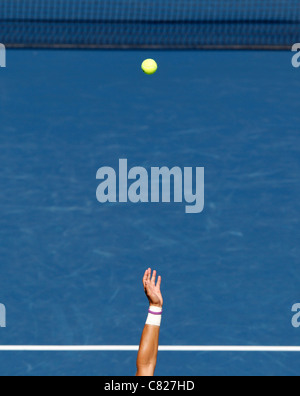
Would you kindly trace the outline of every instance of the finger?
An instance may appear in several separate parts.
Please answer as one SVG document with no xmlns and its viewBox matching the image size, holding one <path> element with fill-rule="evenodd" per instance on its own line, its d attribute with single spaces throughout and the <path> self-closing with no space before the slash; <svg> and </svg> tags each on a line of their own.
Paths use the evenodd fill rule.
<svg viewBox="0 0 300 396">
<path fill-rule="evenodd" d="M 143 280 L 144 285 L 148 285 L 146 284 L 150 282 L 151 269 L 149 267 L 145 272 Z"/>
<path fill-rule="evenodd" d="M 157 272 L 155 271 L 157 270 L 154 270 L 152 276 L 151 283 L 155 285 Z"/>
<path fill-rule="evenodd" d="M 143 279 L 143 285 L 145 286 L 147 281 L 148 275 L 148 269 L 147 269 L 144 274 Z"/>
<path fill-rule="evenodd" d="M 147 281 L 150 282 L 151 280 L 151 273 L 152 271 L 150 267 L 148 270 L 147 279 Z"/>
<path fill-rule="evenodd" d="M 160 275 L 158 278 L 157 285 L 156 285 L 158 289 L 159 291 L 161 287 L 162 278 Z"/>
</svg>

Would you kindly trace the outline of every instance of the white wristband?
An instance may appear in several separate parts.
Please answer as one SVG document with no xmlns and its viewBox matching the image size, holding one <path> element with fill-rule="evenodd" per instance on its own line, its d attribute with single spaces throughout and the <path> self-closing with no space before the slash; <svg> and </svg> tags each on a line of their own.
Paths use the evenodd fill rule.
<svg viewBox="0 0 300 396">
<path fill-rule="evenodd" d="M 147 322 L 146 320 L 146 325 L 150 325 L 159 326 L 160 328 L 162 316 L 162 308 L 157 307 L 153 306 L 150 306 L 148 313 Z"/>
</svg>

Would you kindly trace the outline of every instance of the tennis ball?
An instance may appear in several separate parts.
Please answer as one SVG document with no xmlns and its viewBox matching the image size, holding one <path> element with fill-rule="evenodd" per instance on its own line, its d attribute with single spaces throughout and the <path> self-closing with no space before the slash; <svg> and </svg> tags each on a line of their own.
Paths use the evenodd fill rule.
<svg viewBox="0 0 300 396">
<path fill-rule="evenodd" d="M 158 66 L 156 62 L 152 59 L 146 59 L 142 64 L 142 69 L 146 75 L 151 75 L 155 74 L 158 68 Z"/>
</svg>

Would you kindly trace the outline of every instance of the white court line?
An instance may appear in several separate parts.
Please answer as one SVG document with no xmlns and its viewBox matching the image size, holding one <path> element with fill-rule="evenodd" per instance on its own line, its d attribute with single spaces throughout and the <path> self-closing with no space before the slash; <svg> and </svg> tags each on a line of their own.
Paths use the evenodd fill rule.
<svg viewBox="0 0 300 396">
<path fill-rule="evenodd" d="M 0 351 L 7 351 L 11 352 L 15 351 L 26 352 L 87 352 L 120 351 L 138 351 L 139 346 L 135 345 L 109 345 L 87 346 L 48 346 L 44 345 L 40 346 L 36 345 L 32 346 L 28 345 L 20 346 L 22 345 L 0 345 Z M 300 352 L 300 346 L 160 346 L 159 351 L 174 352 Z"/>
</svg>

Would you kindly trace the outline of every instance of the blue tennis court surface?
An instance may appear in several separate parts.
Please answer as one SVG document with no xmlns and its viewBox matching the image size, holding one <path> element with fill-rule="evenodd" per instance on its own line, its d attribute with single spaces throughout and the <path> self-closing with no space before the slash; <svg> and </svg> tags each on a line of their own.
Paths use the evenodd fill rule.
<svg viewBox="0 0 300 396">
<path fill-rule="evenodd" d="M 291 67 L 291 52 L 233 52 L 229 51 L 199 52 L 193 51 L 165 52 L 58 51 L 8 50 L 7 68 L 0 71 L 1 161 L 0 216 L 0 300 L 7 308 L 7 328 L 0 330 L 0 345 L 138 345 L 148 306 L 140 282 L 147 267 L 156 268 L 163 277 L 164 314 L 160 345 L 299 345 L 300 330 L 291 327 L 292 305 L 300 301 L 299 286 L 300 282 L 299 261 L 300 161 L 299 109 L 300 71 Z M 130 167 L 205 167 L 205 211 L 195 215 L 185 214 L 184 204 L 100 204 L 96 199 L 96 172 L 100 167 L 109 166 L 117 169 L 120 158 L 126 158 Z M 156 375 L 299 375 L 300 353 L 242 353 L 160 352 Z M 6 375 L 134 375 L 136 352 L 0 352 L 0 373 Z M 150 56 L 158 61 L 160 71 L 153 77 L 145 76 L 140 69 L 141 61 Z"/>
</svg>

